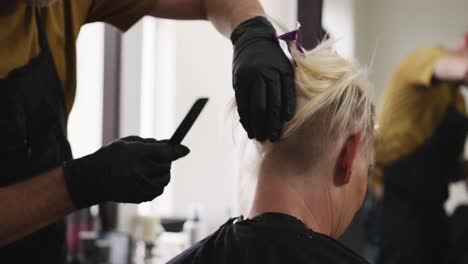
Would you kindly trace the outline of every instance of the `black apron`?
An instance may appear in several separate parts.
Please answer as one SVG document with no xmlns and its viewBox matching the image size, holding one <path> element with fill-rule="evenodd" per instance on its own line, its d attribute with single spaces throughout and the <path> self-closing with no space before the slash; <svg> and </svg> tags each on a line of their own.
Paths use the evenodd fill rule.
<svg viewBox="0 0 468 264">
<path fill-rule="evenodd" d="M 444 203 L 448 197 L 448 179 L 457 173 L 459 159 L 463 151 L 468 129 L 468 119 L 452 106 L 450 106 L 441 124 L 436 130 L 433 136 L 415 152 L 409 156 L 398 161 L 384 169 L 383 227 L 382 228 L 381 251 L 378 263 L 383 264 L 407 264 L 446 263 L 449 249 L 449 233 L 448 218 L 444 209 Z"/>
<path fill-rule="evenodd" d="M 0 179 L 0 186 L 7 186 L 27 179 L 61 165 L 64 161 L 72 158 L 71 152 L 66 133 L 67 113 L 62 89 L 48 42 L 44 25 L 38 9 L 35 9 L 41 52 L 25 66 L 16 69 L 5 79 L 0 79 L 0 166 L 1 170 Z M 66 263 L 66 256 L 65 221 L 62 219 L 16 242 L 0 248 L 0 263 Z"/>
</svg>

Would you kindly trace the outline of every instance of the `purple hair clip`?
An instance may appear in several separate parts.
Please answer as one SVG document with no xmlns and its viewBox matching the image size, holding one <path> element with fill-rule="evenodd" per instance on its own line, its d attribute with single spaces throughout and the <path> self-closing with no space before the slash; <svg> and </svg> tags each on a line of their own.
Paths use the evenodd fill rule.
<svg viewBox="0 0 468 264">
<path fill-rule="evenodd" d="M 291 52 L 289 45 L 292 41 L 295 41 L 295 44 L 298 51 L 303 55 L 305 55 L 305 50 L 302 45 L 301 43 L 300 30 L 301 26 L 299 22 L 297 22 L 297 26 L 295 30 L 288 32 L 279 36 L 276 37 L 280 40 L 281 40 L 285 41 L 288 45 L 288 50 Z"/>
</svg>

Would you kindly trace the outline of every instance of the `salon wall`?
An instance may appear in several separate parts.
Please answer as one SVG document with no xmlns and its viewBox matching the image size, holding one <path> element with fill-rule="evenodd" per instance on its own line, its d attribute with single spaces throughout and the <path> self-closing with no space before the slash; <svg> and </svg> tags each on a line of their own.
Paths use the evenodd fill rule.
<svg viewBox="0 0 468 264">
<path fill-rule="evenodd" d="M 468 8 L 468 1 L 462 0 L 450 0 L 446 1 L 434 0 L 414 0 L 410 1 L 400 0 L 387 1 L 383 0 L 357 0 L 356 5 L 356 55 L 362 63 L 367 65 L 371 64 L 374 53 L 375 55 L 372 66 L 371 79 L 375 83 L 378 97 L 380 97 L 393 72 L 401 60 L 415 48 L 430 45 L 443 45 L 448 47 L 453 46 L 456 42 L 468 28 L 468 21 L 465 16 Z"/>
<path fill-rule="evenodd" d="M 335 48 L 339 54 L 349 59 L 353 59 L 355 55 L 355 2 L 360 0 L 326 0 L 324 1 L 322 22 L 323 26 L 327 31 L 335 42 Z"/>
<path fill-rule="evenodd" d="M 73 152 L 75 159 L 96 151 L 102 144 L 102 120 L 103 116 L 102 109 L 103 96 L 104 48 L 104 25 L 96 22 L 95 24 L 87 25 L 81 30 L 77 43 L 77 91 L 74 105 L 69 117 L 68 126 L 68 136 Z"/>
<path fill-rule="evenodd" d="M 355 10 L 356 14 L 356 56 L 365 65 L 371 65 L 370 79 L 374 81 L 377 101 L 379 101 L 383 92 L 399 62 L 415 48 L 427 45 L 442 45 L 448 47 L 455 45 L 457 41 L 468 28 L 468 21 L 465 16 L 468 9 L 468 1 L 462 0 L 451 0 L 447 1 L 433 0 L 394 0 L 390 1 L 380 0 L 356 0 Z M 464 186 L 455 184 L 451 189 L 451 199 L 447 204 L 447 210 L 452 211 L 457 203 L 468 200 Z"/>
</svg>

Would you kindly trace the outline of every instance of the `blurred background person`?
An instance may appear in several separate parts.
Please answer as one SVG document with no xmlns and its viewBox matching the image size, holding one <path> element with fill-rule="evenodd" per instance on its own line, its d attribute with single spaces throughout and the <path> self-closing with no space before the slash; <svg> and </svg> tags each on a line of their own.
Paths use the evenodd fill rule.
<svg viewBox="0 0 468 264">
<path fill-rule="evenodd" d="M 449 182 L 465 179 L 467 173 L 463 154 L 468 128 L 465 105 L 460 89 L 468 80 L 468 34 L 466 34 L 455 49 L 448 49 L 434 46 L 417 49 L 406 58 L 397 69 L 389 86 L 384 95 L 378 111 L 378 128 L 375 141 L 375 159 L 374 182 L 372 188 L 380 193 L 383 183 L 383 220 L 379 263 L 446 263 L 449 252 L 449 234 L 448 217 L 444 208 L 448 195 Z"/>
</svg>

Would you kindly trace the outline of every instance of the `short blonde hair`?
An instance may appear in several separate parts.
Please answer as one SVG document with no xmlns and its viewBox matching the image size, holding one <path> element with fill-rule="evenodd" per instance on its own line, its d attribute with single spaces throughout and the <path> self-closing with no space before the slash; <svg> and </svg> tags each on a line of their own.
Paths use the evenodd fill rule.
<svg viewBox="0 0 468 264">
<path fill-rule="evenodd" d="M 290 43 L 290 50 L 296 65 L 296 71 L 295 75 L 297 107 L 293 118 L 284 124 L 281 139 L 277 144 L 263 144 L 265 154 L 274 152 L 280 155 L 282 159 L 293 163 L 297 169 L 303 171 L 320 162 L 325 158 L 336 142 L 337 138 L 345 133 L 364 132 L 366 150 L 371 147 L 374 123 L 374 108 L 369 95 L 369 91 L 371 86 L 365 75 L 364 71 L 335 52 L 332 47 L 333 41 L 325 41 L 312 50 L 304 52 L 299 51 L 295 43 Z"/>
<path fill-rule="evenodd" d="M 328 117 L 328 122 L 322 123 L 320 127 L 316 127 L 313 129 L 325 130 L 331 135 L 337 132 L 352 128 L 364 131 L 367 135 L 372 134 L 374 123 L 374 108 L 370 98 L 369 92 L 371 85 L 365 76 L 364 71 L 339 55 L 332 48 L 333 41 L 325 41 L 312 50 L 304 53 L 298 51 L 294 43 L 290 43 L 290 50 L 296 64 L 296 87 L 297 109 L 295 114 L 291 120 L 284 125 L 283 130 L 282 139 L 287 138 L 293 134 L 302 127 L 307 126 L 308 121 L 315 119 L 322 119 L 320 116 Z"/>
</svg>

